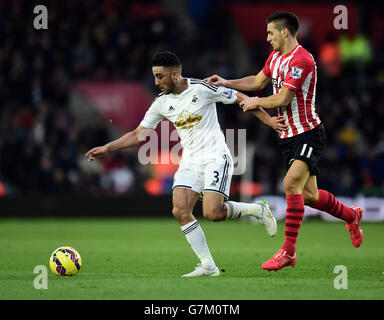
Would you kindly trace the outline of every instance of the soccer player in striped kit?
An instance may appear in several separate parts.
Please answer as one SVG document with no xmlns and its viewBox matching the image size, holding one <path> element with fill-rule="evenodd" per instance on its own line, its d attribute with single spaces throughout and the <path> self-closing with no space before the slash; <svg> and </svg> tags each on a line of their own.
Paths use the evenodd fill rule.
<svg viewBox="0 0 384 320">
<path fill-rule="evenodd" d="M 260 200 L 254 203 L 248 203 L 228 201 L 232 175 L 234 169 L 232 156 L 227 146 L 217 118 L 216 102 L 227 104 L 238 103 L 248 96 L 240 92 L 220 86 L 208 85 L 202 80 L 181 77 L 182 66 L 178 57 L 173 52 L 160 52 L 154 56 L 152 63 L 152 70 L 156 85 L 162 92 L 155 98 L 138 127 L 106 145 L 93 148 L 86 153 L 89 162 L 110 152 L 137 146 L 142 141 L 140 137 L 148 129 L 155 129 L 162 119 L 166 118 L 174 124 L 177 130 L 183 150 L 183 154 L 174 177 L 173 190 L 173 214 L 178 221 L 187 240 L 200 262 L 192 272 L 183 275 L 183 277 L 210 276 L 217 276 L 221 273 L 216 265 L 208 247 L 205 235 L 198 221 L 193 214 L 193 210 L 198 199 L 203 194 L 203 216 L 212 221 L 221 221 L 233 219 L 237 219 L 242 216 L 255 216 L 270 236 L 274 236 L 276 232 L 276 221 L 272 214 L 266 201 Z M 276 131 L 286 129 L 286 125 L 281 123 L 282 117 L 271 117 L 263 109 L 258 109 L 253 114 Z"/>
<path fill-rule="evenodd" d="M 296 262 L 296 242 L 304 214 L 304 204 L 318 209 L 346 221 L 353 246 L 358 247 L 362 244 L 363 235 L 360 225 L 363 212 L 360 206 L 348 207 L 337 201 L 332 193 L 317 188 L 318 162 L 326 148 L 326 135 L 324 127 L 316 111 L 315 101 L 316 95 L 317 67 L 312 55 L 298 43 L 296 37 L 299 26 L 299 21 L 295 14 L 284 12 L 276 12 L 267 19 L 267 40 L 271 45 L 273 49 L 267 60 L 263 69 L 255 76 L 249 76 L 241 79 L 227 80 L 215 75 L 205 79 L 205 82 L 245 91 L 256 91 L 264 89 L 268 83 L 272 82 L 274 95 L 266 97 L 248 97 L 239 103 L 244 112 L 261 108 L 276 108 L 278 116 L 284 116 L 288 129 L 279 134 L 279 143 L 282 148 L 287 172 L 283 181 L 287 204 L 285 226 L 285 240 L 281 249 L 270 259 L 263 264 L 262 268 L 268 270 L 279 270 L 286 266 L 294 266 Z"/>
</svg>

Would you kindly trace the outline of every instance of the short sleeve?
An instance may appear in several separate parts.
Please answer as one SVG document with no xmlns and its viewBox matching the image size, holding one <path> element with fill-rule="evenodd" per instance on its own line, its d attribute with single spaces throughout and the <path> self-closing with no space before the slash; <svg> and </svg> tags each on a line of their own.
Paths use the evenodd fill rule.
<svg viewBox="0 0 384 320">
<path fill-rule="evenodd" d="M 220 102 L 226 104 L 233 104 L 235 103 L 237 99 L 236 90 L 221 86 L 216 86 L 212 85 L 207 88 L 204 88 L 207 98 L 215 102 Z"/>
<path fill-rule="evenodd" d="M 159 108 L 160 110 L 160 101 L 159 103 L 160 98 L 156 98 L 158 99 L 155 99 L 150 107 L 147 111 L 143 119 L 140 124 L 142 126 L 146 128 L 153 129 L 155 129 L 160 121 L 165 117 L 160 113 Z"/>
<path fill-rule="evenodd" d="M 303 83 L 306 78 L 310 72 L 314 71 L 315 69 L 314 61 L 308 60 L 310 59 L 297 57 L 291 60 L 289 64 L 288 70 L 286 75 L 282 86 L 286 87 L 296 92 L 300 90 Z"/>
<path fill-rule="evenodd" d="M 262 70 L 265 76 L 269 78 L 272 78 L 272 73 L 270 69 L 270 64 L 274 54 L 277 53 L 274 51 L 272 52 L 271 53 L 267 59 L 265 64 Z"/>
</svg>

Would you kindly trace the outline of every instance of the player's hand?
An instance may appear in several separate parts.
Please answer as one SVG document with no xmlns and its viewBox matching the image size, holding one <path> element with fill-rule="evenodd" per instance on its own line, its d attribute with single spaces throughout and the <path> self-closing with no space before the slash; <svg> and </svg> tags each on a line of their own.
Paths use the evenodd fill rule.
<svg viewBox="0 0 384 320">
<path fill-rule="evenodd" d="M 252 110 L 255 110 L 260 106 L 258 105 L 259 99 L 258 97 L 248 97 L 240 102 L 240 106 L 243 110 L 244 112 Z"/>
<path fill-rule="evenodd" d="M 288 130 L 288 125 L 285 124 L 285 120 L 284 116 L 275 116 L 270 118 L 268 124 L 269 126 L 280 134 L 282 133 L 282 131 Z"/>
<path fill-rule="evenodd" d="M 217 86 L 225 86 L 226 79 L 223 78 L 217 75 L 213 75 L 209 77 L 204 79 L 203 81 L 207 82 L 208 84 L 212 83 Z"/>
<path fill-rule="evenodd" d="M 90 162 L 94 160 L 99 157 L 105 156 L 108 152 L 108 148 L 105 146 L 98 146 L 100 147 L 96 147 L 88 151 L 85 155 L 85 157 L 88 157 L 88 162 Z"/>
</svg>

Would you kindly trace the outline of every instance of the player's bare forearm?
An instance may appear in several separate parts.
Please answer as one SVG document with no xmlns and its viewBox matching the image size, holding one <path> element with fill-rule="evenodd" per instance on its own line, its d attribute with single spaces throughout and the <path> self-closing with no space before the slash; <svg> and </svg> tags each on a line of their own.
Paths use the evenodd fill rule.
<svg viewBox="0 0 384 320">
<path fill-rule="evenodd" d="M 279 134 L 282 130 L 286 130 L 289 128 L 285 125 L 284 121 L 285 121 L 283 116 L 275 117 L 271 117 L 270 114 L 260 107 L 259 107 L 254 111 L 252 111 L 252 114 L 265 124 L 269 126 L 273 129 L 277 131 Z M 240 103 L 249 97 L 241 92 L 237 92 L 236 94 L 238 98 L 236 102 L 236 103 Z"/>
<path fill-rule="evenodd" d="M 228 87 L 232 88 L 236 90 L 247 91 L 255 91 L 263 89 L 259 87 L 256 82 L 256 76 L 248 76 L 246 77 L 238 79 L 226 80 L 225 81 L 225 86 Z"/>
<path fill-rule="evenodd" d="M 258 107 L 256 111 L 252 111 L 251 113 L 261 121 L 276 131 L 280 134 L 282 130 L 283 131 L 288 129 L 288 127 L 285 123 L 285 120 L 283 116 L 273 116 L 273 117 L 261 107 Z"/>
<path fill-rule="evenodd" d="M 106 144 L 105 146 L 108 152 L 111 152 L 123 149 L 129 148 L 135 146 L 139 144 L 139 140 L 136 131 L 132 131 L 127 133 L 121 137 L 113 141 Z"/>
<path fill-rule="evenodd" d="M 94 160 L 99 157 L 103 157 L 110 152 L 135 146 L 140 143 L 139 138 L 140 132 L 146 128 L 139 126 L 134 130 L 127 133 L 121 137 L 113 141 L 102 146 L 96 147 L 88 151 L 85 155 L 90 162 Z"/>
<path fill-rule="evenodd" d="M 260 71 L 257 75 L 244 77 L 243 78 L 227 80 L 217 75 L 214 75 L 204 79 L 208 84 L 212 83 L 218 86 L 222 86 L 242 91 L 258 91 L 264 89 L 271 79 L 264 75 L 263 71 Z"/>
<path fill-rule="evenodd" d="M 253 76 L 248 76 L 243 78 L 231 80 L 224 80 L 224 85 L 238 90 L 247 91 L 259 91 L 265 88 L 267 84 L 272 80 L 266 76 L 263 72 L 264 71 L 260 71 L 257 75 Z"/>
<path fill-rule="evenodd" d="M 271 117 L 263 108 L 259 108 L 254 111 L 251 111 L 251 113 L 261 121 L 266 124 L 268 125 L 271 118 Z"/>
<path fill-rule="evenodd" d="M 277 94 L 266 97 L 264 97 L 258 98 L 257 102 L 257 106 L 269 109 L 270 108 L 274 108 L 282 106 L 284 106 L 283 100 L 281 94 L 277 93 Z"/>
<path fill-rule="evenodd" d="M 275 108 L 283 106 L 287 106 L 291 101 L 295 93 L 291 90 L 287 88 L 283 87 L 283 89 L 277 93 L 273 95 L 266 97 L 252 97 L 245 99 L 240 103 L 240 107 L 242 108 L 244 112 L 257 109 L 258 107 L 262 107 L 267 109 L 271 108 Z"/>
</svg>

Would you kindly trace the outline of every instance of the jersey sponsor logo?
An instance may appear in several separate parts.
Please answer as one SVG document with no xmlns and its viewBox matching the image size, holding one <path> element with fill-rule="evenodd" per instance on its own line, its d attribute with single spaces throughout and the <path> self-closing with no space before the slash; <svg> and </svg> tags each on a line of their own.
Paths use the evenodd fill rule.
<svg viewBox="0 0 384 320">
<path fill-rule="evenodd" d="M 295 66 L 292 66 L 290 76 L 291 74 L 291 77 L 296 79 L 300 79 L 303 71 L 304 70 Z"/>
<path fill-rule="evenodd" d="M 202 118 L 202 116 L 191 113 L 185 110 L 184 109 L 177 119 L 174 124 L 176 127 L 181 128 L 189 129 L 189 128 L 193 127 L 193 125 L 199 122 Z"/>
<path fill-rule="evenodd" d="M 279 78 L 277 79 L 272 78 L 272 83 L 275 88 L 281 89 L 282 85 L 285 82 Z"/>
</svg>

